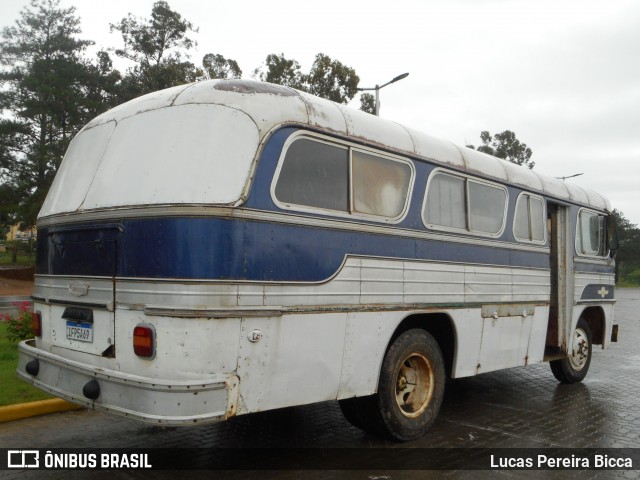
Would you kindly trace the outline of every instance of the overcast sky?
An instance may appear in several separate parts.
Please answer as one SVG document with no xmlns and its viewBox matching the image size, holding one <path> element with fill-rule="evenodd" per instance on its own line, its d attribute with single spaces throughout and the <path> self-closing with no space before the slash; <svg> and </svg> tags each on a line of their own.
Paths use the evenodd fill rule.
<svg viewBox="0 0 640 480">
<path fill-rule="evenodd" d="M 602 193 L 635 224 L 640 224 L 640 0 L 466 0 L 366 1 L 324 0 L 320 2 L 180 0 L 168 0 L 171 7 L 200 29 L 193 37 L 199 43 L 190 60 L 199 65 L 204 53 L 217 53 L 237 61 L 248 79 L 269 53 L 280 53 L 297 60 L 307 72 L 316 54 L 322 52 L 354 68 L 361 79 L 360 87 L 373 87 L 407 71 L 410 76 L 381 90 L 381 116 L 461 145 L 480 143 L 479 134 L 483 129 L 495 133 L 510 129 L 533 150 L 536 171 L 553 176 L 584 175 L 566 180 Z M 129 14 L 149 18 L 153 0 L 61 0 L 62 6 L 76 6 L 83 30 L 82 38 L 94 40 L 103 49 L 122 45 L 118 33 L 109 34 L 109 26 Z M 11 25 L 28 1 L 1 0 L 0 24 Z M 360 107 L 356 97 L 350 106 Z"/>
</svg>

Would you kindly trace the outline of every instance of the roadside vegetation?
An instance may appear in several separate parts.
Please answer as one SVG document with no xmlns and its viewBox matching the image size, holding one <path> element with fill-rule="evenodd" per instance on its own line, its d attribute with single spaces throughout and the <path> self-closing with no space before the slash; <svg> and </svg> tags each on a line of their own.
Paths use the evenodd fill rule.
<svg viewBox="0 0 640 480">
<path fill-rule="evenodd" d="M 619 287 L 640 287 L 640 228 L 625 217 L 623 213 L 614 209 L 614 213 L 617 222 L 619 243 L 619 248 L 616 252 L 616 285 Z"/>
<path fill-rule="evenodd" d="M 2 241 L 2 237 L 0 235 L 0 266 L 34 266 L 35 260 L 34 241 Z"/>
<path fill-rule="evenodd" d="M 9 332 L 9 324 L 5 321 L 0 321 L 0 406 L 4 406 L 19 403 L 48 399 L 53 397 L 37 389 L 31 385 L 23 381 L 17 376 L 16 371 L 18 356 L 17 342 L 9 340 L 8 336 Z"/>
<path fill-rule="evenodd" d="M 0 266 L 34 266 L 35 262 L 35 255 L 23 254 L 17 254 L 15 263 L 13 260 L 12 254 L 8 252 L 0 252 Z"/>
</svg>

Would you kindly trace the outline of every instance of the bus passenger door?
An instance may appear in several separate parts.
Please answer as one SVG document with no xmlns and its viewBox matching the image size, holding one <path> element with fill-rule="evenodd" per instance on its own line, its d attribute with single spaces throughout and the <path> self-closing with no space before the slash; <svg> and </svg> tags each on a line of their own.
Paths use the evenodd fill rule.
<svg viewBox="0 0 640 480">
<path fill-rule="evenodd" d="M 550 360 L 566 354 L 572 315 L 574 283 L 573 274 L 573 257 L 574 245 L 569 207 L 548 202 L 547 207 L 550 250 L 550 296 L 549 317 L 546 341 L 545 360 Z"/>
</svg>

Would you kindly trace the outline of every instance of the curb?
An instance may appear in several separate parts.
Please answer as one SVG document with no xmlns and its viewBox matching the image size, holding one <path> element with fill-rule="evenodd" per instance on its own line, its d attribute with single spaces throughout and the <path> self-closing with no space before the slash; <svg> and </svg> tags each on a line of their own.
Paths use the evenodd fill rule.
<svg viewBox="0 0 640 480">
<path fill-rule="evenodd" d="M 61 399 L 50 399 L 25 403 L 6 406 L 0 406 L 0 423 L 12 421 L 47 414 L 82 409 L 83 407 L 79 405 L 73 404 Z"/>
</svg>

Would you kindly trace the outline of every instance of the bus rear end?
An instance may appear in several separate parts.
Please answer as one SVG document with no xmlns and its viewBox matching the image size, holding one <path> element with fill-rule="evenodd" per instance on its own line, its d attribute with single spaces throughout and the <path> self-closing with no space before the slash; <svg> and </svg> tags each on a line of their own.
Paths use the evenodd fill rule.
<svg viewBox="0 0 640 480">
<path fill-rule="evenodd" d="M 154 302 L 166 305 L 165 298 L 194 308 L 204 301 L 192 292 L 204 292 L 203 282 L 212 282 L 224 274 L 224 251 L 232 248 L 233 227 L 226 219 L 245 194 L 259 143 L 257 125 L 245 113 L 222 105 L 176 102 L 176 98 L 188 87 L 179 87 L 140 98 L 106 113 L 86 126 L 72 141 L 39 216 L 34 308 L 39 322 L 35 339 L 21 343 L 18 374 L 33 385 L 71 402 L 149 422 L 176 425 L 222 420 L 236 413 L 238 382 L 236 375 L 240 318 L 221 319 L 215 323 L 215 333 L 207 316 L 186 319 L 152 310 Z M 225 303 L 224 296 L 207 299 L 208 304 Z"/>
</svg>

